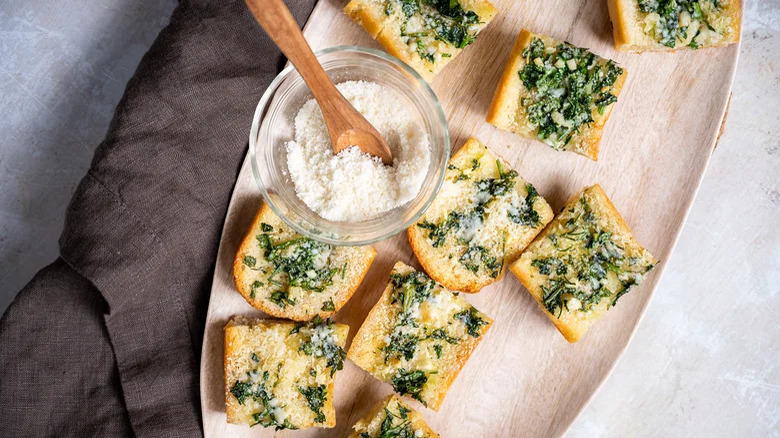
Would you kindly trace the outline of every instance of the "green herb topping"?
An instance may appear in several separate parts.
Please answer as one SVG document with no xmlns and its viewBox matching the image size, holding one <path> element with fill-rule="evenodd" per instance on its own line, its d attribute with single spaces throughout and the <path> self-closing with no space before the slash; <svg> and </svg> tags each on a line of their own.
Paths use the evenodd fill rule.
<svg viewBox="0 0 780 438">
<path fill-rule="evenodd" d="M 322 304 L 321 310 L 327 312 L 335 311 L 335 305 L 332 299 L 329 299 Z"/>
<path fill-rule="evenodd" d="M 246 381 L 237 380 L 231 387 L 230 392 L 236 399 L 241 406 L 250 398 L 261 405 L 262 409 L 261 411 L 253 413 L 252 416 L 254 423 L 250 426 L 261 425 L 264 427 L 275 426 L 276 430 L 285 429 L 297 429 L 285 419 L 281 424 L 277 421 L 274 412 L 277 409 L 283 409 L 285 406 L 279 406 L 273 394 L 267 389 L 267 385 L 269 378 L 269 374 L 267 371 L 263 372 L 261 379 L 258 370 L 247 372 Z"/>
<path fill-rule="evenodd" d="M 327 393 L 326 385 L 322 384 L 316 386 L 312 386 L 304 388 L 299 386 L 297 388 L 300 393 L 305 397 L 310 409 L 316 414 L 315 422 L 320 423 L 325 422 L 326 418 L 322 410 L 325 404 Z"/>
<path fill-rule="evenodd" d="M 481 317 L 479 313 L 474 307 L 470 307 L 469 309 L 456 313 L 453 317 L 466 325 L 468 334 L 475 338 L 480 336 L 480 327 L 484 325 L 488 325 L 488 322 Z"/>
<path fill-rule="evenodd" d="M 332 279 L 339 269 L 329 267 L 329 257 L 333 247 L 329 245 L 304 237 L 300 237 L 280 243 L 274 243 L 270 235 L 266 233 L 255 236 L 264 252 L 265 259 L 273 264 L 274 269 L 268 279 L 269 283 L 282 287 L 282 290 L 286 290 L 292 285 L 309 291 L 320 292 L 332 283 Z"/>
<path fill-rule="evenodd" d="M 295 305 L 295 300 L 289 298 L 289 291 L 276 291 L 271 294 L 268 299 L 272 302 L 279 306 L 279 307 L 284 308 L 288 305 Z"/>
<path fill-rule="evenodd" d="M 333 327 L 333 322 L 329 319 L 323 320 L 319 316 L 315 316 L 310 323 L 304 326 L 296 326 L 291 333 L 300 333 L 304 335 L 304 340 L 299 347 L 299 351 L 309 356 L 326 358 L 327 364 L 331 371 L 331 377 L 337 371 L 343 369 L 346 352 L 342 347 L 336 344 L 337 339 Z"/>
<path fill-rule="evenodd" d="M 394 331 L 391 336 L 390 340 L 383 349 L 385 356 L 385 363 L 387 363 L 388 359 L 402 357 L 407 360 L 411 360 L 414 356 L 417 346 L 420 339 L 416 336 L 398 331 Z"/>
<path fill-rule="evenodd" d="M 645 27 L 645 32 L 660 44 L 672 48 L 678 45 L 686 45 L 694 49 L 698 48 L 700 43 L 699 36 L 704 32 L 719 32 L 714 29 L 709 18 L 713 14 L 719 11 L 722 7 L 719 0 L 637 0 L 639 10 L 647 15 L 644 20 L 651 22 L 649 26 Z"/>
<path fill-rule="evenodd" d="M 377 438 L 416 438 L 415 431 L 408 417 L 410 410 L 398 404 L 399 415 L 395 415 L 387 408 L 384 409 L 385 417 L 380 426 L 380 433 Z"/>
<path fill-rule="evenodd" d="M 254 281 L 251 286 L 250 293 L 250 298 L 253 299 L 256 297 L 256 290 L 261 287 L 265 284 L 259 281 Z"/>
<path fill-rule="evenodd" d="M 535 37 L 522 53 L 526 64 L 518 73 L 530 96 L 522 99 L 521 103 L 531 124 L 538 128 L 538 138 L 557 150 L 564 149 L 578 132 L 593 121 L 592 110 L 595 106 L 600 114 L 610 105 L 617 101 L 617 97 L 613 94 L 613 87 L 618 77 L 622 75 L 623 69 L 610 60 L 603 60 L 587 50 L 563 43 L 549 50 L 540 38 Z"/>
<path fill-rule="evenodd" d="M 638 258 L 626 256 L 625 249 L 613 240 L 612 233 L 602 228 L 586 197 L 582 196 L 579 201 L 579 208 L 571 207 L 564 213 L 571 217 L 564 223 L 564 231 L 557 233 L 550 233 L 547 237 L 553 244 L 558 255 L 554 257 L 540 257 L 532 260 L 531 265 L 548 278 L 541 288 L 543 305 L 551 313 L 559 318 L 563 311 L 589 311 L 603 299 L 612 297 L 608 307 L 614 306 L 619 298 L 643 280 L 645 274 L 652 268 L 653 264 Z"/>
<path fill-rule="evenodd" d="M 435 64 L 437 49 L 431 44 L 438 40 L 460 49 L 464 48 L 475 41 L 477 33 L 479 29 L 480 19 L 474 11 L 465 11 L 457 0 L 385 0 L 385 14 L 390 15 L 398 11 L 402 15 L 403 21 L 400 31 L 405 43 L 413 47 L 422 60 Z M 451 57 L 452 53 L 441 53 L 441 57 Z"/>
<path fill-rule="evenodd" d="M 402 368 L 399 368 L 392 378 L 392 384 L 395 391 L 402 395 L 406 394 L 428 406 L 422 399 L 420 394 L 428 379 L 427 375 L 424 371 L 420 370 L 409 372 Z"/>
</svg>

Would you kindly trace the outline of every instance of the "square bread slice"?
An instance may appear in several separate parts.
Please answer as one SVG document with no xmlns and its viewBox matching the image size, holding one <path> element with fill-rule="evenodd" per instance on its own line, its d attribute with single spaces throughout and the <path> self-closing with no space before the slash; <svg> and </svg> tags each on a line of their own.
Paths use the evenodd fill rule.
<svg viewBox="0 0 780 438">
<path fill-rule="evenodd" d="M 451 159 L 447 168 L 443 185 L 432 204 L 416 223 L 408 229 L 408 238 L 413 251 L 427 273 L 434 279 L 449 289 L 473 293 L 502 277 L 508 264 L 517 259 L 522 251 L 554 216 L 551 208 L 530 183 L 522 179 L 506 162 L 477 140 L 470 138 Z"/>
<path fill-rule="evenodd" d="M 555 39 L 523 29 L 518 37 L 497 88 L 486 120 L 500 129 L 531 139 L 538 139 L 555 149 L 572 151 L 596 161 L 603 129 L 626 79 L 627 72 L 613 61 L 599 57 L 589 51 Z"/>
<path fill-rule="evenodd" d="M 353 340 L 347 356 L 354 363 L 378 379 L 391 384 L 398 394 L 411 396 L 433 410 L 439 410 L 448 389 L 491 325 L 493 320 L 477 310 L 455 292 L 451 292 L 425 275 L 398 261 L 391 272 L 389 283 L 382 296 L 372 309 Z"/>
<path fill-rule="evenodd" d="M 396 395 L 390 395 L 376 404 L 371 412 L 353 426 L 354 431 L 348 438 L 441 438 L 425 422 L 421 414 L 413 409 L 405 403 Z"/>
<path fill-rule="evenodd" d="M 493 18 L 497 12 L 493 5 L 485 0 L 351 0 L 344 9 L 345 13 L 364 28 L 387 52 L 403 61 L 414 69 L 425 79 L 429 81 L 467 46 L 474 42 L 478 34 Z"/>
<path fill-rule="evenodd" d="M 647 51 L 671 51 L 681 49 L 693 49 L 725 46 L 736 42 L 740 39 L 741 17 L 741 9 L 740 0 L 690 0 L 686 1 L 656 0 L 608 0 L 608 8 L 613 27 L 614 41 L 615 48 L 620 51 L 638 52 Z"/>
<path fill-rule="evenodd" d="M 377 252 L 370 246 L 334 246 L 313 240 L 296 233 L 275 214 L 267 204 L 263 203 L 241 244 L 234 259 L 233 270 L 234 282 L 238 290 L 250 305 L 275 317 L 304 321 L 310 320 L 315 316 L 328 317 L 340 309 L 351 297 L 360 285 Z"/>
<path fill-rule="evenodd" d="M 634 286 L 639 285 L 657 262 L 634 238 L 630 230 L 612 203 L 599 185 L 595 185 L 570 198 L 562 210 L 510 268 L 537 301 L 542 309 L 569 342 L 577 342 L 597 319 L 603 316 L 625 294 Z"/>
<path fill-rule="evenodd" d="M 277 429 L 300 429 L 312 427 L 334 427 L 337 422 L 333 406 L 333 382 L 335 372 L 342 369 L 346 355 L 344 348 L 350 327 L 317 317 L 310 323 L 300 323 L 250 319 L 235 316 L 225 327 L 225 345 L 224 368 L 227 423 L 269 427 L 273 426 Z"/>
</svg>

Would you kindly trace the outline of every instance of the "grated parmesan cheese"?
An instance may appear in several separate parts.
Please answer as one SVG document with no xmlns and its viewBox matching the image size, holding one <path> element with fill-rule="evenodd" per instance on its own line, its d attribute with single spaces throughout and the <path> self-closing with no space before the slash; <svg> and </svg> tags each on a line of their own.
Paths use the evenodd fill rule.
<svg viewBox="0 0 780 438">
<path fill-rule="evenodd" d="M 393 166 L 384 166 L 379 159 L 361 152 L 357 146 L 348 148 L 334 155 L 326 125 L 319 107 L 314 99 L 307 101 L 295 116 L 295 138 L 286 144 L 289 173 L 298 196 L 309 208 L 327 220 L 355 222 L 368 219 L 403 205 L 412 200 L 419 192 L 430 162 L 430 146 L 428 138 L 402 99 L 392 91 L 378 84 L 364 81 L 350 81 L 336 85 L 340 92 L 379 132 L 388 144 L 393 157 Z"/>
</svg>

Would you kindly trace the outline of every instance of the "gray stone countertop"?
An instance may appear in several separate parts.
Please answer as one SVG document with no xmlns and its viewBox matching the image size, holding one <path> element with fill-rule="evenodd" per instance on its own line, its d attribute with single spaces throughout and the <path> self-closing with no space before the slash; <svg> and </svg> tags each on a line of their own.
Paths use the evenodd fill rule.
<svg viewBox="0 0 780 438">
<path fill-rule="evenodd" d="M 725 130 L 712 159 L 677 246 L 639 329 L 614 371 L 568 433 L 569 437 L 646 437 L 691 436 L 721 437 L 780 436 L 780 325 L 776 313 L 780 306 L 780 64 L 780 0 L 747 0 L 745 7 L 742 49 Z M 72 8 L 53 0 L 0 0 L 0 251 L 0 313 L 36 271 L 57 258 L 57 242 L 69 198 L 86 170 L 131 74 L 176 5 L 175 0 L 100 0 Z"/>
</svg>

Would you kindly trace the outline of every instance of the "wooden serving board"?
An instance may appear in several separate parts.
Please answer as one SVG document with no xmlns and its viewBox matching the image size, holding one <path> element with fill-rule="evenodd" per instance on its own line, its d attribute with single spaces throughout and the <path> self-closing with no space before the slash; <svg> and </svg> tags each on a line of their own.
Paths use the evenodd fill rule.
<svg viewBox="0 0 780 438">
<path fill-rule="evenodd" d="M 432 84 L 449 122 L 454 151 L 470 136 L 475 136 L 509 161 L 522 177 L 533 183 L 556 211 L 569 196 L 588 185 L 600 182 L 638 238 L 660 261 L 645 283 L 631 292 L 577 344 L 568 344 L 511 272 L 499 282 L 465 298 L 496 320 L 492 328 L 454 383 L 438 413 L 416 404 L 432 428 L 445 437 L 555 437 L 562 436 L 610 372 L 637 327 L 676 241 L 713 150 L 727 106 L 740 46 L 673 53 L 626 54 L 614 52 L 606 0 L 495 0 L 499 13 L 474 43 L 437 76 Z M 517 35 L 522 27 L 565 40 L 619 62 L 630 74 L 605 129 L 598 163 L 572 153 L 557 152 L 544 145 L 501 132 L 484 121 L 494 91 Z M 244 301 L 232 284 L 231 263 L 239 243 L 262 200 L 247 159 L 240 172 L 226 219 L 215 270 L 201 360 L 201 397 L 205 437 L 283 436 L 298 437 L 344 437 L 374 403 L 392 390 L 350 362 L 337 375 L 334 402 L 337 412 L 336 428 L 277 432 L 256 427 L 228 425 L 225 420 L 223 378 L 223 327 L 232 315 L 263 316 Z M 335 319 L 350 326 L 350 341 L 385 286 L 391 266 L 398 260 L 419 267 L 403 234 L 375 245 L 378 255 L 360 288 Z M 338 45 L 379 46 L 341 11 L 347 0 L 320 0 L 306 26 L 304 35 L 315 50 Z"/>
</svg>

